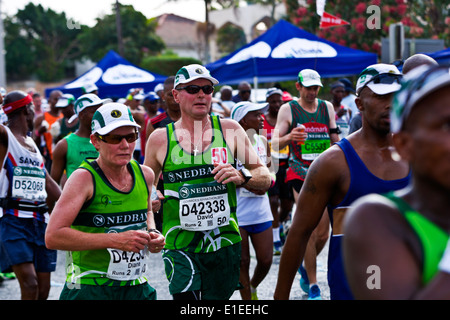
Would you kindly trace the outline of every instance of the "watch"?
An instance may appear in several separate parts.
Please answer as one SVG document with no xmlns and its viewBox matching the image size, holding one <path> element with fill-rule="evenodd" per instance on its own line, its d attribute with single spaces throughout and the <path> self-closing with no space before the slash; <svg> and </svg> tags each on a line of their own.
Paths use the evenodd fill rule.
<svg viewBox="0 0 450 320">
<path fill-rule="evenodd" d="M 241 173 L 245 180 L 240 186 L 242 186 L 248 183 L 248 182 L 252 177 L 252 175 L 248 169 L 244 168 L 243 168 L 238 171 Z"/>
</svg>

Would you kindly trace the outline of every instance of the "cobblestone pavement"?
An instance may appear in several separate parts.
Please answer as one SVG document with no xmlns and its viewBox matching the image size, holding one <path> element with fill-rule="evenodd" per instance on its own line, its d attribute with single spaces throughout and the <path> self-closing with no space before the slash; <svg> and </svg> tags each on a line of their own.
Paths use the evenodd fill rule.
<svg viewBox="0 0 450 320">
<path fill-rule="evenodd" d="M 168 282 L 165 275 L 163 262 L 160 254 L 152 254 L 150 267 L 151 275 L 149 282 L 157 291 L 158 300 L 173 300 L 168 290 Z M 258 288 L 258 296 L 260 300 L 273 300 L 273 294 L 277 279 L 280 256 L 274 256 L 272 266 L 268 274 Z M 52 273 L 52 284 L 48 300 L 58 300 L 64 283 L 65 277 L 64 269 L 65 253 L 59 250 L 56 271 Z M 322 300 L 329 300 L 329 289 L 327 283 L 327 265 L 328 243 L 324 249 L 318 257 L 317 276 L 322 293 Z M 6 280 L 0 284 L 0 300 L 20 300 L 20 290 L 18 282 L 15 278 L 14 280 Z M 292 287 L 290 298 L 292 300 L 307 300 L 307 295 L 300 289 L 299 282 L 299 275 L 297 274 Z M 242 300 L 238 291 L 236 291 L 231 298 L 231 300 Z M 252 271 L 256 264 L 256 261 L 253 253 L 250 267 Z"/>
</svg>

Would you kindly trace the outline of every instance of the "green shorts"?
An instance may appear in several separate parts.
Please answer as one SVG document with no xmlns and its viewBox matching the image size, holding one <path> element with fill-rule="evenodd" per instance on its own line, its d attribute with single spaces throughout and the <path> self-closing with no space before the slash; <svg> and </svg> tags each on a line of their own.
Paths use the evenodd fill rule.
<svg viewBox="0 0 450 320">
<path fill-rule="evenodd" d="M 197 290 L 201 290 L 201 296 L 203 300 L 228 300 L 239 285 L 240 260 L 241 252 L 241 244 L 240 243 L 225 247 L 215 252 L 209 253 L 193 253 L 180 250 L 164 250 L 162 255 L 165 266 L 165 270 L 169 283 L 169 290 L 170 294 L 174 294 Z"/>
<path fill-rule="evenodd" d="M 156 290 L 147 283 L 133 286 L 110 286 L 78 285 L 78 288 L 69 288 L 66 283 L 60 295 L 60 300 L 156 300 L 157 298 Z"/>
</svg>

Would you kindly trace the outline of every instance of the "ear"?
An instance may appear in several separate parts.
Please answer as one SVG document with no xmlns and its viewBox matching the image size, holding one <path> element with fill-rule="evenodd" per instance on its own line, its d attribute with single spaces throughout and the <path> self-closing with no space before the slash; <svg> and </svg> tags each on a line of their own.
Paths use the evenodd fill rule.
<svg viewBox="0 0 450 320">
<path fill-rule="evenodd" d="M 97 151 L 99 150 L 100 145 L 101 141 L 100 140 L 95 134 L 91 134 L 90 137 L 91 142 Z"/>
<path fill-rule="evenodd" d="M 364 109 L 362 101 L 360 97 L 358 97 L 355 99 L 355 103 L 357 107 L 360 111 L 363 111 Z"/>
<path fill-rule="evenodd" d="M 410 133 L 403 131 L 392 135 L 394 136 L 393 137 L 393 144 L 395 148 L 395 150 L 401 158 L 402 159 L 409 162 L 411 159 L 414 149 L 414 145 L 413 140 Z"/>
<path fill-rule="evenodd" d="M 172 89 L 173 99 L 174 97 L 175 102 L 180 103 L 180 101 L 178 95 L 179 95 L 179 91 L 175 90 L 177 89 Z"/>
</svg>

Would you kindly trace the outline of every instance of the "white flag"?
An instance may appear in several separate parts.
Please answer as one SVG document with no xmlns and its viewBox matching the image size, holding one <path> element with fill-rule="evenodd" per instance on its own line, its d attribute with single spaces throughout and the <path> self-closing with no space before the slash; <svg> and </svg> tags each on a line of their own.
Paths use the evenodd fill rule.
<svg viewBox="0 0 450 320">
<path fill-rule="evenodd" d="M 323 15 L 326 3 L 326 0 L 316 0 L 316 11 L 318 15 L 322 17 L 322 15 Z"/>
</svg>

